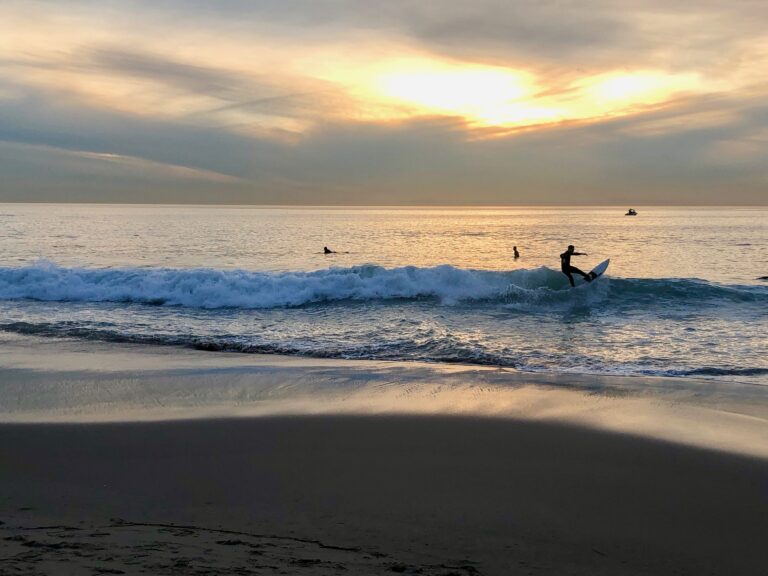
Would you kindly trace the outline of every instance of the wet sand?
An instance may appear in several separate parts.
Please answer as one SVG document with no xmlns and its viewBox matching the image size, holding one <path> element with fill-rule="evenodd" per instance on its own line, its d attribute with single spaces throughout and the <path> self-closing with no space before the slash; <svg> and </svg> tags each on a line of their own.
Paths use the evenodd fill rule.
<svg viewBox="0 0 768 576">
<path fill-rule="evenodd" d="M 359 394 L 370 396 L 370 375 L 361 363 L 349 368 L 368 384 L 323 401 L 321 414 L 299 413 L 304 400 L 282 415 L 288 395 L 275 392 L 288 373 L 250 366 L 249 378 L 273 383 L 246 401 L 224 388 L 233 408 L 249 404 L 251 412 L 234 411 L 240 417 L 179 419 L 178 405 L 167 407 L 175 417 L 125 422 L 93 422 L 93 414 L 136 414 L 138 391 L 119 396 L 129 372 L 161 384 L 172 377 L 174 394 L 154 397 L 168 401 L 186 387 L 193 391 L 207 377 L 211 386 L 244 376 L 219 364 L 258 361 L 231 356 L 169 351 L 166 359 L 135 349 L 132 372 L 113 358 L 98 370 L 83 365 L 63 343 L 58 357 L 31 368 L 21 354 L 0 362 L 1 414 L 35 414 L 34 423 L 6 417 L 0 427 L 0 574 L 438 574 L 605 574 L 763 574 L 768 561 L 768 459 L 762 455 L 766 430 L 762 404 L 753 400 L 749 413 L 737 413 L 723 398 L 684 403 L 667 397 L 577 389 L 566 393 L 542 385 L 511 387 L 526 400 L 517 405 L 474 372 L 428 376 L 418 368 L 437 409 L 406 414 L 392 399 L 420 403 L 420 393 L 406 393 L 402 379 L 384 395 L 386 409 L 362 411 Z M 63 386 L 90 408 L 79 422 L 71 410 L 56 411 L 50 396 L 38 404 L 13 396 L 27 385 L 40 397 Z M 743 424 L 724 446 L 704 438 L 697 443 L 673 441 L 674 431 L 687 428 L 697 435 Z M 454 397 L 447 391 L 434 393 L 434 378 L 448 384 L 479 377 L 482 383 Z M 661 434 L 644 434 L 652 414 L 667 422 Z M 317 387 L 324 389 L 347 368 L 336 366 Z M 293 366 L 294 374 L 318 369 L 310 360 Z M 115 394 L 112 403 L 96 403 L 86 390 L 98 395 Z M 93 349 L 91 362 L 105 362 L 106 349 Z M 624 414 L 623 430 L 609 414 Z M 269 414 L 270 397 L 278 404 L 277 413 Z M 414 376 L 408 385 L 418 390 L 420 380 Z M 738 442 L 757 444 L 731 451 Z"/>
</svg>

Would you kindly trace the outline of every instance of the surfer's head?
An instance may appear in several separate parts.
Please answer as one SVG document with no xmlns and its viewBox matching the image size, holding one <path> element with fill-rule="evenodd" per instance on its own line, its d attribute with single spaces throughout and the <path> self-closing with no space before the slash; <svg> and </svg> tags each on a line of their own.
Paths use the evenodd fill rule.
<svg viewBox="0 0 768 576">
<path fill-rule="evenodd" d="M 568 245 L 567 249 L 568 249 L 569 252 L 573 252 L 575 249 L 574 245 Z"/>
</svg>

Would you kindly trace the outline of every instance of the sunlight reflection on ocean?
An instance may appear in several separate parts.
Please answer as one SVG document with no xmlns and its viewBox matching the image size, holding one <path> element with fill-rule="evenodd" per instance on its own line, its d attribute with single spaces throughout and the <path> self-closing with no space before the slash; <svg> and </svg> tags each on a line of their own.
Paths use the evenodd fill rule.
<svg viewBox="0 0 768 576">
<path fill-rule="evenodd" d="M 350 358 L 407 359 L 499 365 L 539 371 L 706 377 L 768 383 L 768 282 L 757 278 L 768 274 L 768 210 L 755 208 L 638 208 L 639 216 L 625 217 L 626 208 L 271 208 L 210 206 L 22 205 L 0 204 L 0 328 L 12 332 L 127 342 L 186 345 L 198 348 Z M 605 258 L 612 259 L 606 279 L 572 290 L 560 272 L 558 256 L 569 242 L 590 255 L 573 259 L 574 264 L 587 270 Z M 513 245 L 522 253 L 519 259 L 512 258 Z M 324 245 L 338 252 L 324 256 Z"/>
</svg>

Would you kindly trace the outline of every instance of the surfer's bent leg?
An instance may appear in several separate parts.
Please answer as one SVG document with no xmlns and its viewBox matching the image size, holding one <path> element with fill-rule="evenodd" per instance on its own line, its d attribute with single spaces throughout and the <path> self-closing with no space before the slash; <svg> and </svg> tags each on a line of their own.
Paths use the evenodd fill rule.
<svg viewBox="0 0 768 576">
<path fill-rule="evenodd" d="M 575 287 L 575 283 L 573 278 L 570 272 L 563 270 L 563 272 L 567 277 L 570 283 L 571 287 Z"/>
<path fill-rule="evenodd" d="M 585 278 L 589 278 L 589 274 L 585 273 L 579 269 L 573 266 L 572 265 L 569 269 L 569 273 L 575 273 L 579 274 L 583 277 Z"/>
</svg>

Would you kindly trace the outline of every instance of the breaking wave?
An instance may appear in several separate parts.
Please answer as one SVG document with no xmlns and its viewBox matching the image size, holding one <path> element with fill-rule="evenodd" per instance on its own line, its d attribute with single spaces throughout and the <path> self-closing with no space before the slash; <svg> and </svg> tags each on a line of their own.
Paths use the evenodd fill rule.
<svg viewBox="0 0 768 576">
<path fill-rule="evenodd" d="M 584 285 L 575 291 L 570 291 L 565 277 L 557 271 L 544 267 L 530 270 L 490 271 L 463 269 L 451 266 L 386 268 L 374 265 L 332 268 L 309 272 L 256 272 L 241 270 L 147 268 L 68 268 L 45 262 L 39 262 L 33 266 L 0 268 L 0 300 L 22 299 L 57 302 L 116 302 L 212 309 L 223 308 L 262 309 L 300 306 L 317 303 L 350 300 L 434 299 L 441 304 L 488 301 L 514 305 L 554 303 L 598 292 L 594 285 Z M 768 287 L 717 284 L 695 279 L 613 279 L 596 282 L 602 289 L 601 295 L 641 304 L 662 301 L 694 304 L 705 301 L 749 301 L 768 302 Z"/>
</svg>

